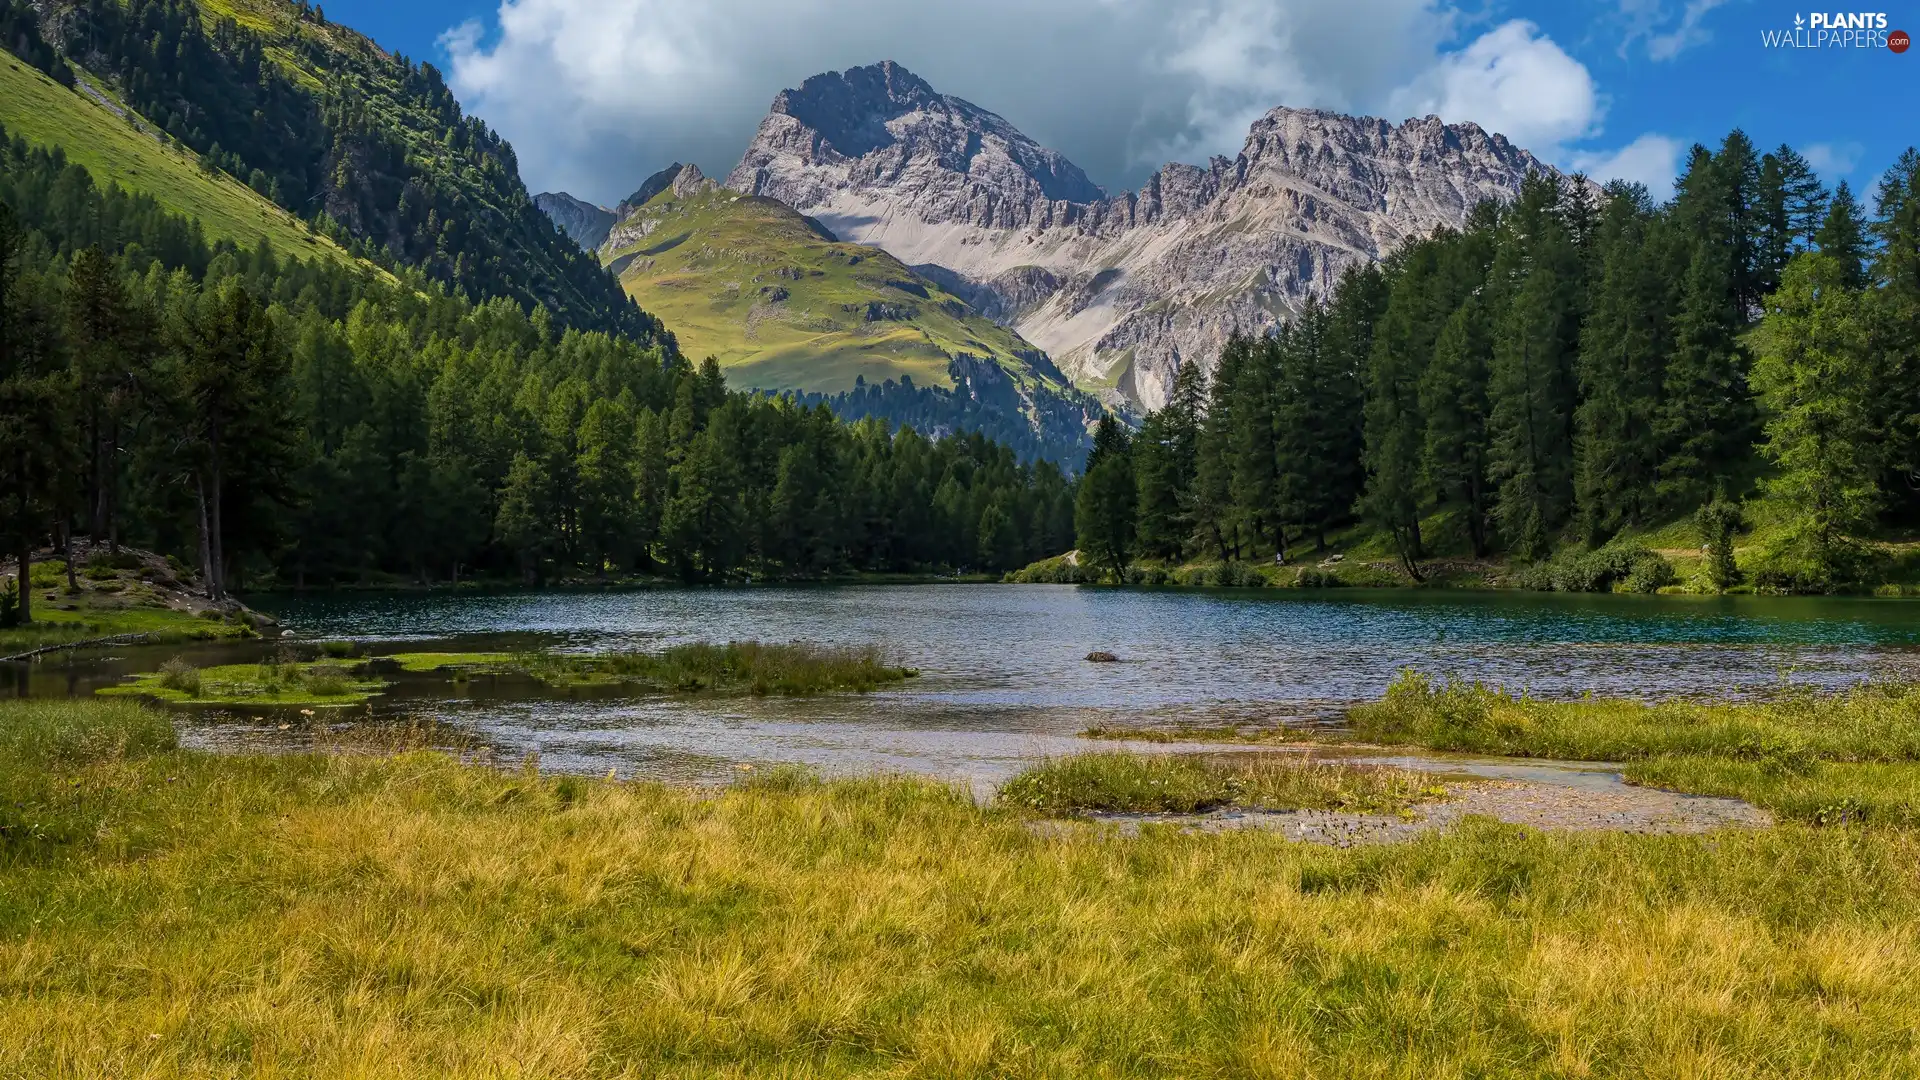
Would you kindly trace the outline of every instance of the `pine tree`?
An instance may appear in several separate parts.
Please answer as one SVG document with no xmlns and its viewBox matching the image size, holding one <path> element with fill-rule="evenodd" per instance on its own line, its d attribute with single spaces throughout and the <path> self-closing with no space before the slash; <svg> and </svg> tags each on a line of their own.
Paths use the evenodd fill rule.
<svg viewBox="0 0 1920 1080">
<path fill-rule="evenodd" d="M 1133 552 L 1137 494 L 1128 434 L 1110 414 L 1103 417 L 1096 431 L 1094 446 L 1080 482 L 1075 511 L 1076 541 L 1083 558 L 1111 574 L 1116 581 L 1123 582 Z"/>
<path fill-rule="evenodd" d="M 1814 237 L 1814 243 L 1818 250 L 1836 261 L 1849 288 L 1863 288 L 1868 280 L 1869 247 L 1868 227 L 1863 210 L 1846 182 L 1842 181 L 1836 188 L 1825 216 Z"/>
<path fill-rule="evenodd" d="M 18 586 L 8 618 L 21 623 L 32 622 L 31 554 L 39 538 L 45 534 L 66 435 L 49 338 L 41 310 L 20 279 L 18 261 L 22 238 L 11 209 L 0 201 L 0 541 L 17 562 Z"/>
<path fill-rule="evenodd" d="M 517 557 L 524 582 L 530 586 L 538 581 L 542 563 L 559 545 L 558 531 L 553 525 L 553 512 L 548 500 L 552 486 L 540 459 L 522 452 L 515 456 L 507 477 L 494 527 L 496 535 Z"/>
<path fill-rule="evenodd" d="M 1421 472 L 1425 427 L 1419 404 L 1419 387 L 1447 306 L 1440 297 L 1440 239 L 1432 239 L 1409 245 L 1387 261 L 1388 299 L 1373 336 L 1365 420 L 1365 457 L 1368 479 L 1361 510 L 1366 518 L 1388 534 L 1407 571 L 1419 580 L 1416 560 L 1425 557 L 1420 524 L 1424 495 Z"/>
<path fill-rule="evenodd" d="M 1788 543 L 1798 546 L 1810 562 L 1811 579 L 1821 584 L 1843 579 L 1857 556 L 1860 537 L 1872 524 L 1881 499 L 1878 486 L 1885 441 L 1873 421 L 1875 400 L 1882 388 L 1881 373 L 1869 345 L 1862 294 L 1847 285 L 1847 267 L 1829 255 L 1808 254 L 1790 263 L 1779 291 L 1773 295 L 1762 348 L 1754 363 L 1753 384 L 1767 412 L 1763 452 L 1778 467 L 1767 488 L 1793 511 Z"/>
<path fill-rule="evenodd" d="M 636 448 L 634 426 L 629 412 L 616 401 L 601 398 L 589 405 L 580 427 L 574 466 L 579 492 L 581 550 L 590 569 L 598 576 L 610 565 L 622 571 L 630 564 L 636 517 L 634 459 Z"/>
<path fill-rule="evenodd" d="M 1490 448 L 1488 429 L 1488 363 L 1491 350 L 1491 330 L 1483 302 L 1476 296 L 1458 308 L 1448 320 L 1436 342 L 1433 359 L 1421 383 L 1421 401 L 1425 419 L 1424 468 L 1427 485 L 1463 520 L 1473 555 L 1480 557 L 1491 547 L 1488 531 L 1488 475 Z"/>
<path fill-rule="evenodd" d="M 1673 349 L 1664 375 L 1662 396 L 1655 427 L 1662 449 L 1657 490 L 1660 502 L 1671 512 L 1690 511 L 1717 495 L 1737 495 L 1753 441 L 1755 415 L 1746 379 L 1748 361 L 1739 337 L 1744 326 L 1722 254 L 1709 242 L 1695 242 L 1673 328 Z"/>
<path fill-rule="evenodd" d="M 1920 522 L 1920 152 L 1910 147 L 1884 176 L 1876 194 L 1876 219 L 1872 228 L 1879 245 L 1873 265 L 1872 279 L 1880 286 L 1869 297 L 1870 347 L 1882 359 L 1884 380 L 1877 415 L 1888 440 L 1888 474 L 1881 485 L 1888 494 L 1891 516 L 1909 526 Z"/>
<path fill-rule="evenodd" d="M 1241 551 L 1239 531 L 1234 517 L 1232 493 L 1233 457 L 1233 404 L 1236 397 L 1235 386 L 1253 343 L 1237 335 L 1225 345 L 1214 373 L 1207 410 L 1196 444 L 1196 471 L 1189 508 L 1195 535 L 1212 548 L 1222 562 L 1238 559 Z"/>
<path fill-rule="evenodd" d="M 1668 231 L 1658 223 L 1642 186 L 1613 186 L 1599 232 L 1600 265 L 1582 335 L 1577 371 L 1581 400 L 1575 415 L 1576 495 L 1582 532 L 1590 545 L 1598 546 L 1623 527 L 1645 521 L 1653 501 L 1660 447 L 1653 433 L 1668 353 L 1671 349 L 1669 302 L 1672 292 L 1664 274 Z"/>
<path fill-rule="evenodd" d="M 1269 336 L 1250 345 L 1233 386 L 1233 399 L 1230 405 L 1229 437 L 1232 466 L 1229 484 L 1234 520 L 1244 525 L 1249 536 L 1265 539 L 1284 557 L 1286 529 L 1277 509 L 1277 450 L 1275 434 L 1274 397 L 1279 374 L 1277 341 Z"/>
<path fill-rule="evenodd" d="M 1569 518 L 1573 499 L 1572 423 L 1576 400 L 1574 365 L 1581 316 L 1581 254 L 1561 222 L 1558 180 L 1531 176 L 1503 225 L 1503 244 L 1490 275 L 1490 291 L 1507 297 L 1504 311 L 1495 312 L 1493 350 L 1489 376 L 1489 479 L 1495 487 L 1494 518 L 1514 553 L 1529 559 L 1543 557 Z"/>
<path fill-rule="evenodd" d="M 1763 296 L 1777 288 L 1787 262 L 1796 254 L 1808 248 L 1824 216 L 1828 195 L 1807 160 L 1785 144 L 1762 158 L 1759 177 L 1757 217 L 1759 224 L 1758 249 L 1759 278 L 1758 287 Z"/>
</svg>

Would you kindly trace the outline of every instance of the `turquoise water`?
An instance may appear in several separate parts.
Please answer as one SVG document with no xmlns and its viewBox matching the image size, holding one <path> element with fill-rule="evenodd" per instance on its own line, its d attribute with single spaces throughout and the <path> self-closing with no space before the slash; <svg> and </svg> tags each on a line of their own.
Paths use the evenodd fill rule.
<svg viewBox="0 0 1920 1080">
<path fill-rule="evenodd" d="M 978 778 L 1035 755 L 1085 747 L 1071 736 L 1091 724 L 1326 721 L 1351 702 L 1376 697 L 1401 667 L 1469 676 L 1556 697 L 1588 692 L 1648 696 L 1756 691 L 1788 678 L 1828 686 L 1873 677 L 1920 677 L 1920 604 L 1869 600 L 1591 596 L 1395 591 L 1102 590 L 1061 586 L 923 585 L 470 595 L 376 594 L 253 598 L 255 605 L 281 616 L 300 639 L 355 637 L 396 649 L 400 641 L 457 639 L 458 647 L 539 643 L 564 648 L 650 648 L 685 640 L 757 640 L 879 645 L 925 674 L 897 691 L 796 700 L 561 699 L 446 689 L 386 706 L 447 720 L 504 753 L 535 751 L 560 766 L 667 776 L 716 776 L 742 762 L 798 761 L 828 769 L 899 769 Z M 248 718 L 207 719 L 208 738 L 252 730 Z M 1117 653 L 1118 664 L 1088 664 L 1083 656 L 1095 649 Z"/>
</svg>

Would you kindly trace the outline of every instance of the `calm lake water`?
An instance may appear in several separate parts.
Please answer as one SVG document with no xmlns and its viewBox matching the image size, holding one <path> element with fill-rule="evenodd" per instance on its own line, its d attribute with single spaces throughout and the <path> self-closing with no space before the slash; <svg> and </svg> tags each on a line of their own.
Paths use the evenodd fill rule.
<svg viewBox="0 0 1920 1080">
<path fill-rule="evenodd" d="M 990 780 L 1036 755 L 1086 748 L 1073 734 L 1093 724 L 1330 720 L 1348 703 L 1377 696 L 1401 667 L 1464 675 L 1556 697 L 1586 693 L 1652 696 L 1761 690 L 1785 679 L 1831 686 L 1871 677 L 1920 677 L 1920 604 L 1865 600 L 1647 597 L 1385 591 L 1104 590 L 1061 586 L 923 585 L 474 595 L 370 594 L 255 598 L 254 605 L 282 617 L 299 639 L 356 638 L 380 652 L 425 639 L 446 647 L 652 648 L 691 640 L 758 640 L 880 645 L 924 674 L 896 691 L 795 700 L 556 697 L 476 683 L 458 692 L 441 678 L 403 687 L 381 708 L 443 719 L 506 755 L 537 751 L 553 767 L 679 778 L 719 777 L 741 762 L 801 762 L 832 771 L 904 770 Z M 42 665 L 31 675 L 31 692 L 85 692 L 127 670 L 147 670 L 174 650 L 134 650 L 116 660 Z M 189 723 L 190 738 L 207 742 L 270 737 L 277 724 L 206 714 Z M 1118 664 L 1088 664 L 1083 656 L 1095 648 L 1118 654 Z M 194 650 L 196 662 L 215 662 L 216 650 Z"/>
</svg>

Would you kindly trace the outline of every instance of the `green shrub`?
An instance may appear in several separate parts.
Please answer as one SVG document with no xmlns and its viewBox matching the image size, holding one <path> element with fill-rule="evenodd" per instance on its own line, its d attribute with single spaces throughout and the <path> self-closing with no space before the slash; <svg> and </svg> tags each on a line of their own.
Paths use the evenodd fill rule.
<svg viewBox="0 0 1920 1080">
<path fill-rule="evenodd" d="M 319 669 L 307 672 L 303 680 L 305 689 L 312 695 L 322 697 L 341 696 L 351 693 L 354 688 L 348 679 L 339 671 L 328 669 Z"/>
<path fill-rule="evenodd" d="M 51 588 L 64 584 L 66 578 L 67 564 L 61 560 L 49 560 L 32 565 L 29 580 L 31 587 L 44 589 Z"/>
<path fill-rule="evenodd" d="M 1889 570 L 1889 560 L 1883 551 L 1847 537 L 1823 545 L 1804 535 L 1790 534 L 1768 545 L 1757 560 L 1752 576 L 1755 586 L 1768 590 L 1801 594 L 1828 594 L 1853 590 L 1865 582 L 1879 580 Z"/>
<path fill-rule="evenodd" d="M 1616 541 L 1591 551 L 1567 551 L 1522 570 L 1514 579 L 1521 588 L 1543 591 L 1572 592 L 1608 592 L 1617 587 L 1626 591 L 1651 593 L 1678 580 L 1673 568 L 1666 559 L 1645 546 L 1629 542 Z"/>
<path fill-rule="evenodd" d="M 183 692 L 191 696 L 198 696 L 202 689 L 201 673 L 199 669 L 181 658 L 175 657 L 161 664 L 159 685 L 167 689 Z"/>
<path fill-rule="evenodd" d="M 345 658 L 354 656 L 356 652 L 356 646 L 354 642 L 348 641 L 329 641 L 321 643 L 319 648 L 322 655 L 335 658 Z"/>
</svg>

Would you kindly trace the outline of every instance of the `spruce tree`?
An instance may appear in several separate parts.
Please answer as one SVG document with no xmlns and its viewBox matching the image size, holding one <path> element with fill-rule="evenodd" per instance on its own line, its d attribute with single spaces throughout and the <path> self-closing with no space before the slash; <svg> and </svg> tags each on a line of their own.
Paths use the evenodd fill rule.
<svg viewBox="0 0 1920 1080">
<path fill-rule="evenodd" d="M 1488 362 L 1492 344 L 1489 322 L 1482 300 L 1473 296 L 1450 316 L 1436 343 L 1433 358 L 1421 385 L 1421 401 L 1426 421 L 1424 455 L 1426 480 L 1438 497 L 1461 517 L 1474 556 L 1485 555 L 1490 545 L 1488 530 Z"/>
<path fill-rule="evenodd" d="M 1419 387 L 1445 312 L 1439 279 L 1441 239 L 1430 239 L 1412 244 L 1389 258 L 1386 272 L 1387 300 L 1373 335 L 1365 416 L 1365 458 L 1368 480 L 1362 503 L 1363 516 L 1388 535 L 1406 570 L 1418 580 L 1417 560 L 1425 556 L 1420 526 L 1424 497 L 1421 468 L 1424 446 L 1424 419 L 1420 412 Z"/>
<path fill-rule="evenodd" d="M 1796 254 L 1808 248 L 1824 216 L 1828 196 L 1806 158 L 1785 144 L 1762 157 L 1759 178 L 1757 218 L 1759 223 L 1758 251 L 1759 289 L 1762 296 L 1776 289 L 1787 262 Z"/>
<path fill-rule="evenodd" d="M 1846 182 L 1842 181 L 1836 188 L 1824 218 L 1814 237 L 1814 244 L 1820 252 L 1836 261 L 1849 288 L 1862 288 L 1867 284 L 1870 253 L 1867 222 L 1864 211 Z"/>
<path fill-rule="evenodd" d="M 1561 219 L 1559 181 L 1553 177 L 1530 177 L 1503 224 L 1501 249 L 1490 274 L 1490 292 L 1506 298 L 1504 311 L 1495 312 L 1489 383 L 1489 478 L 1495 489 L 1494 516 L 1500 532 L 1516 555 L 1531 559 L 1544 556 L 1568 520 L 1573 502 L 1572 422 L 1576 399 L 1574 364 L 1581 315 L 1582 257 Z"/>
<path fill-rule="evenodd" d="M 1196 440 L 1196 472 L 1188 507 L 1195 536 L 1224 562 L 1238 559 L 1242 548 L 1232 499 L 1234 407 L 1238 378 L 1254 345 L 1247 338 L 1235 336 L 1224 347 L 1213 377 L 1208 407 Z"/>
<path fill-rule="evenodd" d="M 1920 151 L 1908 148 L 1883 178 L 1876 193 L 1876 217 L 1872 229 L 1879 243 L 1871 275 L 1879 287 L 1867 299 L 1873 335 L 1868 346 L 1883 360 L 1883 390 L 1878 397 L 1880 422 L 1888 439 L 1888 474 L 1881 484 L 1888 495 L 1891 515 L 1906 527 L 1920 524 Z"/>
<path fill-rule="evenodd" d="M 1589 544 L 1598 546 L 1622 527 L 1643 523 L 1652 505 L 1660 450 L 1654 431 L 1667 358 L 1671 348 L 1669 301 L 1673 293 L 1664 275 L 1668 231 L 1656 218 L 1643 186 L 1617 185 L 1611 188 L 1598 239 L 1599 270 L 1582 332 L 1577 370 L 1581 401 L 1575 417 L 1576 495 L 1582 532 Z"/>
<path fill-rule="evenodd" d="M 1103 417 L 1097 429 L 1093 448 L 1080 482 L 1075 511 L 1076 542 L 1083 559 L 1111 574 L 1117 582 L 1124 582 L 1134 547 L 1137 492 L 1129 437 L 1124 428 L 1110 414 Z"/>
<path fill-rule="evenodd" d="M 1858 556 L 1860 538 L 1872 525 L 1882 497 L 1878 485 L 1886 442 L 1874 420 L 1876 399 L 1884 387 L 1877 356 L 1869 346 L 1864 297 L 1846 283 L 1847 268 L 1831 256 L 1811 253 L 1790 262 L 1780 289 L 1774 295 L 1753 372 L 1753 385 L 1766 410 L 1764 453 L 1777 467 L 1767 487 L 1792 513 L 1787 540 L 1807 562 L 1813 584 L 1843 580 Z"/>
</svg>

